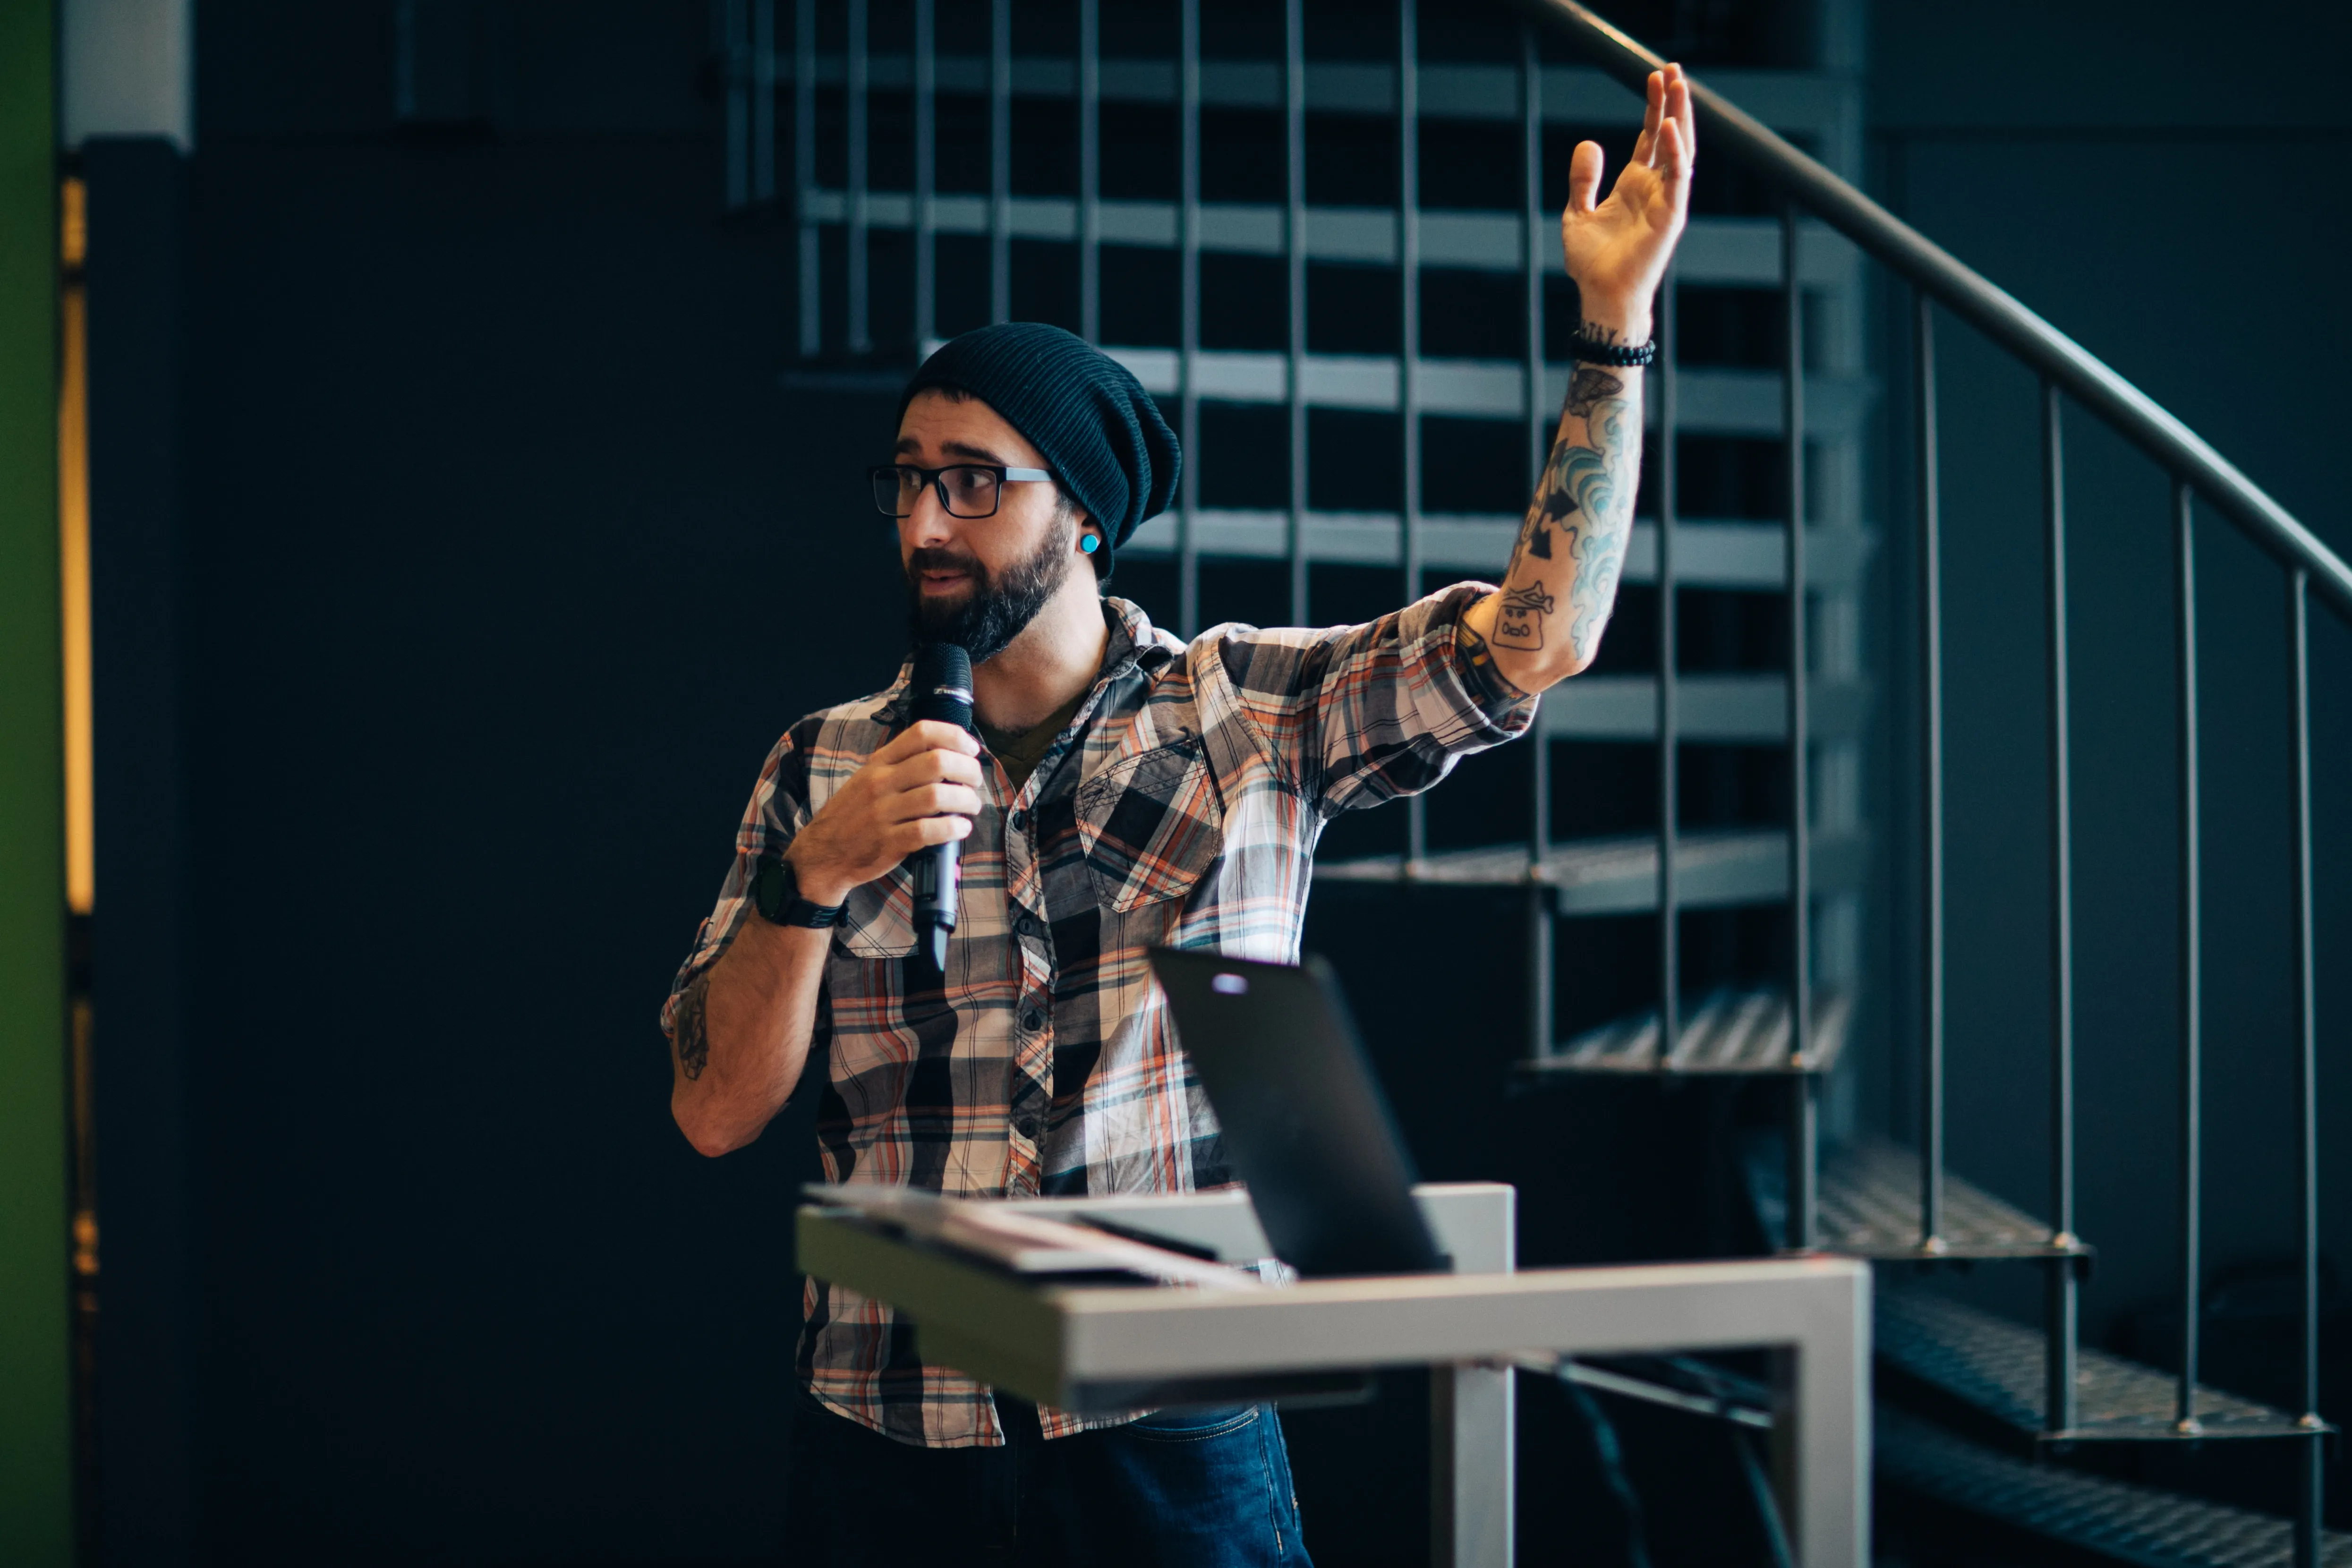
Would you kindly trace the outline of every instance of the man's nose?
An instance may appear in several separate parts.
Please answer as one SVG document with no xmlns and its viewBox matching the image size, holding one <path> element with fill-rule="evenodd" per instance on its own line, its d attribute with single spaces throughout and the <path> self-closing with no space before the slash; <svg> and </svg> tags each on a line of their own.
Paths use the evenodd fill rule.
<svg viewBox="0 0 2352 1568">
<path fill-rule="evenodd" d="M 911 548 L 928 548 L 940 546 L 953 537 L 953 522 L 939 497 L 936 484 L 927 483 L 916 492 L 910 515 L 901 521 L 902 536 Z"/>
</svg>

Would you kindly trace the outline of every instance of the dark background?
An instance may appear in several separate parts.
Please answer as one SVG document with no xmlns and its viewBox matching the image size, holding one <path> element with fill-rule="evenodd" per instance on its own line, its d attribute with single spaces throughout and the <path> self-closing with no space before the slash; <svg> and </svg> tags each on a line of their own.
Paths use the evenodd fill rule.
<svg viewBox="0 0 2352 1568">
<path fill-rule="evenodd" d="M 95 1514 L 107 1563 L 730 1563 L 790 1557 L 782 1420 L 798 1310 L 789 1216 L 814 1152 L 796 1122 L 721 1162 L 697 1158 L 669 1123 L 656 1007 L 718 881 L 759 759 L 793 717 L 887 681 L 900 644 L 889 542 L 854 474 L 891 427 L 888 395 L 782 386 L 793 340 L 792 237 L 769 218 L 724 215 L 709 12 L 690 0 L 506 4 L 482 124 L 423 131 L 393 123 L 391 5 L 211 0 L 198 9 L 198 152 L 93 144 L 89 177 L 101 847 L 95 956 L 105 1251 Z M 2352 113 L 2293 65 L 2344 61 L 2347 23 L 2323 7 L 2271 4 L 2232 13 L 2246 50 L 2217 59 L 2189 6 L 1871 8 L 1874 175 L 1886 200 L 2175 409 L 2341 551 L 2340 442 L 2352 310 L 2339 286 Z M 2105 1249 L 2084 1317 L 2094 1337 L 2168 1288 L 2175 1013 L 2168 542 L 2162 480 L 2080 419 L 2073 426 L 2085 1228 Z M 2022 1203 L 2038 1197 L 2043 989 L 2038 519 L 2031 384 L 1954 330 L 1945 381 L 1956 1164 Z M 1417 899 L 1333 887 L 1318 893 L 1307 938 L 1382 1005 L 1362 1010 L 1426 1174 L 1519 1180 L 1531 1258 L 1660 1256 L 1706 1246 L 1732 1108 L 1634 1086 L 1507 1100 L 1504 1074 L 1522 1038 L 1517 906 L 1496 895 Z M 2205 532 L 2211 1221 L 2218 1263 L 2273 1254 L 2288 1242 L 2281 625 L 2273 574 L 2210 519 Z M 1417 1395 L 1400 1385 L 1377 1407 L 1294 1422 L 1312 1538 L 1329 1561 L 1413 1560 L 1423 1536 Z M 1541 1391 L 1530 1391 L 1528 1552 L 1609 1552 L 1584 1458 Z M 2352 637 L 2316 630 L 2323 858 L 2346 864 Z M 1879 658 L 1894 727 L 1878 820 L 1903 833 L 1906 550 L 1887 526 Z M 1890 1008 L 1908 993 L 1903 915 L 1889 913 Z M 2346 995 L 2326 976 L 2324 1049 L 2340 1059 Z M 1897 1060 L 1864 1113 L 1883 1121 L 1908 1091 Z M 1569 951 L 1563 994 L 1609 979 Z M 1907 517 L 1895 441 L 1884 517 Z M 1656 1465 L 1708 1474 L 1664 1432 Z M 2025 1275 L 1971 1281 L 2027 1308 Z M 1122 574 L 1157 614 L 1164 576 Z M 2352 915 L 2324 882 L 2323 934 Z"/>
</svg>

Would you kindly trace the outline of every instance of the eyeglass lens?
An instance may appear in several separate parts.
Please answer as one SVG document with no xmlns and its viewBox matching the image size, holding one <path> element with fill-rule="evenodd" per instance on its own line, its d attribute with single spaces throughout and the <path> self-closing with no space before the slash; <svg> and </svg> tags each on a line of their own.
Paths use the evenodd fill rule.
<svg viewBox="0 0 2352 1568">
<path fill-rule="evenodd" d="M 991 467 L 960 466 L 944 468 L 938 475 L 949 514 L 966 519 L 988 517 L 997 510 L 999 497 L 998 473 Z M 919 468 L 904 465 L 876 469 L 872 475 L 877 508 L 894 517 L 911 516 L 921 488 L 929 477 Z"/>
</svg>

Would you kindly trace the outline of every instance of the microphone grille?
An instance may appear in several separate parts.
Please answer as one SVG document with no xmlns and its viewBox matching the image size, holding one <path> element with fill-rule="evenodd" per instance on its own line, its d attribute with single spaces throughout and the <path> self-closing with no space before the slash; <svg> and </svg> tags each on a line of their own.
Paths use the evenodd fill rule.
<svg viewBox="0 0 2352 1568">
<path fill-rule="evenodd" d="M 943 688 L 969 693 L 971 683 L 971 663 L 967 648 L 955 643 L 937 642 L 925 645 L 919 650 L 913 673 L 913 683 L 919 694 L 928 695 Z"/>
</svg>

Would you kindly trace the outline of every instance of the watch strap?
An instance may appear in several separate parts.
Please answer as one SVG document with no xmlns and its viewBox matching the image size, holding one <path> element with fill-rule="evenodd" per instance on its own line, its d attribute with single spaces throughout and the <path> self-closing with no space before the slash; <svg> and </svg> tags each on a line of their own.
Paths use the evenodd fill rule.
<svg viewBox="0 0 2352 1568">
<path fill-rule="evenodd" d="M 823 930 L 839 924 L 845 911 L 845 905 L 819 905 L 801 895 L 794 872 L 789 861 L 780 857 L 763 859 L 754 879 L 752 905 L 772 924 Z"/>
</svg>

